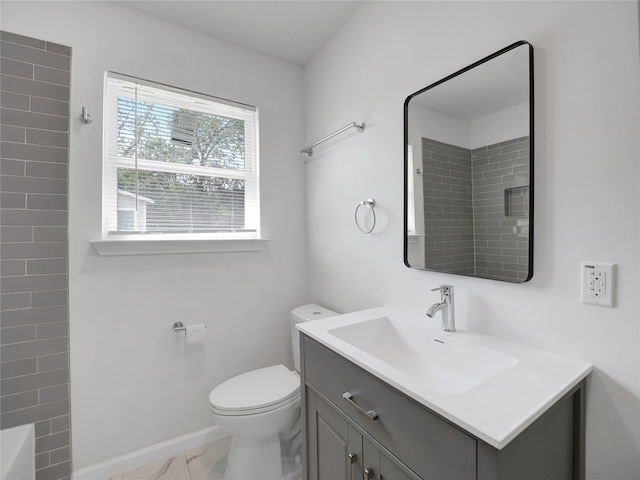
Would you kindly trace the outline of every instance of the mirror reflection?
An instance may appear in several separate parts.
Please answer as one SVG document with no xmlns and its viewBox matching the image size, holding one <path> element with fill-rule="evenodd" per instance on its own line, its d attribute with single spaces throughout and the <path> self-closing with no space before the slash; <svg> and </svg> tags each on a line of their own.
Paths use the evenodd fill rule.
<svg viewBox="0 0 640 480">
<path fill-rule="evenodd" d="M 405 225 L 404 260 L 408 267 L 519 283 L 529 280 L 533 273 L 532 245 L 533 193 L 533 123 L 532 46 L 526 42 L 518 42 L 409 96 L 405 102 Z"/>
</svg>

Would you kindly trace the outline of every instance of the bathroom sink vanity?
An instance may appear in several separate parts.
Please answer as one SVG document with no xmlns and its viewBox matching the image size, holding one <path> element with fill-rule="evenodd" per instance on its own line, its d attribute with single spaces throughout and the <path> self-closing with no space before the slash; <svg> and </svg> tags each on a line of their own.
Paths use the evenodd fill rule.
<svg viewBox="0 0 640 480">
<path fill-rule="evenodd" d="M 305 477 L 309 480 L 363 479 L 486 480 L 578 480 L 584 478 L 584 410 L 585 380 L 592 368 L 589 364 L 492 337 L 465 331 L 447 334 L 429 328 L 429 322 L 418 315 L 383 307 L 335 317 L 301 326 L 304 460 Z M 411 362 L 421 363 L 421 368 L 407 368 Z M 402 354 L 405 363 L 393 363 Z"/>
</svg>

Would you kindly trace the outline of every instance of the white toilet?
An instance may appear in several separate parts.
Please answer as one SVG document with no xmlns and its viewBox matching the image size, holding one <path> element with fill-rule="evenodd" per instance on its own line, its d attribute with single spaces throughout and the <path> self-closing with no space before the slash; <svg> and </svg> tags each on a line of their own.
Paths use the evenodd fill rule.
<svg viewBox="0 0 640 480">
<path fill-rule="evenodd" d="M 251 479 L 272 480 L 290 479 L 296 476 L 290 465 L 299 462 L 299 458 L 288 458 L 287 452 L 281 452 L 281 443 L 285 440 L 291 444 L 299 443 L 300 385 L 299 371 L 300 367 L 299 332 L 296 328 L 297 323 L 315 320 L 337 315 L 337 313 L 313 304 L 308 304 L 294 309 L 291 313 L 291 334 L 294 362 L 296 371 L 291 371 L 283 365 L 276 365 L 243 373 L 224 382 L 213 389 L 209 396 L 209 407 L 214 423 L 232 435 L 226 470 L 224 475 L 226 480 L 247 480 Z"/>
</svg>

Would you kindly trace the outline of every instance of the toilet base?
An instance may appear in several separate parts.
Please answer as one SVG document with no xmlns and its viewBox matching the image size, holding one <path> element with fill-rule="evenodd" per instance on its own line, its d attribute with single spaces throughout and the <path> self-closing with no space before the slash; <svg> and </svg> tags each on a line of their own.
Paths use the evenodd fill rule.
<svg viewBox="0 0 640 480">
<path fill-rule="evenodd" d="M 281 458 L 281 445 L 278 437 L 257 440 L 253 438 L 247 439 L 235 436 L 232 440 L 226 462 L 218 464 L 215 469 L 224 480 L 302 480 L 302 469 L 301 460 L 299 454 L 294 458 Z"/>
<path fill-rule="evenodd" d="M 225 480 L 248 480 L 252 479 L 261 480 L 279 480 L 283 479 L 283 472 L 281 459 L 280 440 L 278 435 L 260 438 L 250 438 L 234 435 L 231 442 L 225 474 Z"/>
<path fill-rule="evenodd" d="M 286 458 L 282 459 L 282 463 L 283 475 L 284 480 L 302 480 L 302 468 L 301 459 L 299 455 L 294 458 Z"/>
</svg>

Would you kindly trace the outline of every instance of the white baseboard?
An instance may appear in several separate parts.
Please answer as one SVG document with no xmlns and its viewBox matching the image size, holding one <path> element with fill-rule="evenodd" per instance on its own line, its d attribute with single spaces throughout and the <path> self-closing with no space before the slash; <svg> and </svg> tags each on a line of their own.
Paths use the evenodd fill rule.
<svg viewBox="0 0 640 480">
<path fill-rule="evenodd" d="M 101 463 L 74 471 L 72 476 L 73 480 L 107 480 L 115 475 L 132 470 L 169 457 L 210 443 L 230 435 L 215 425 L 208 428 L 194 432 L 163 442 L 123 455 Z"/>
</svg>

